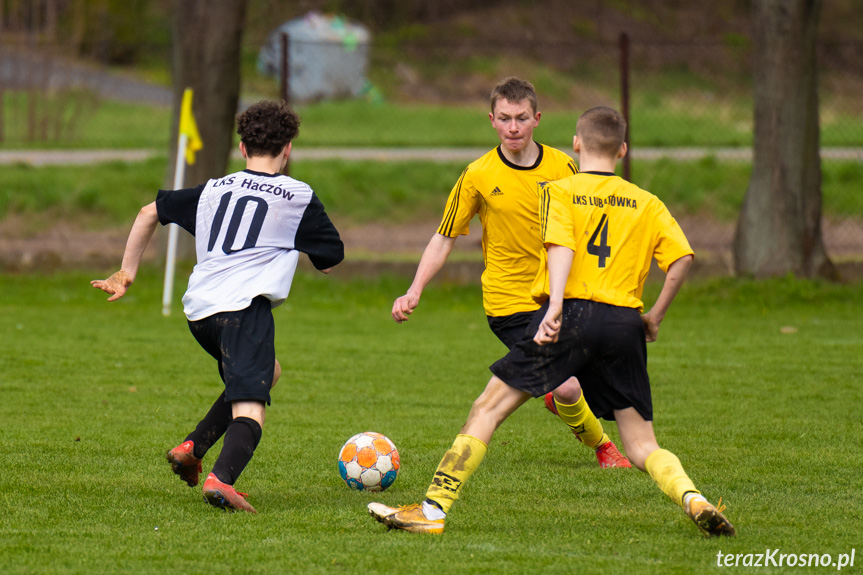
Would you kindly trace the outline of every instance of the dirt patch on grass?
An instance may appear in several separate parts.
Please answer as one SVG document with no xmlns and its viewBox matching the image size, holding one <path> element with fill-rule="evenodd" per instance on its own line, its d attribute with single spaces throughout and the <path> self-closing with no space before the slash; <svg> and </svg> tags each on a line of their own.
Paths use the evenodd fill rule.
<svg viewBox="0 0 863 575">
<path fill-rule="evenodd" d="M 48 272 L 73 269 L 104 270 L 106 274 L 120 266 L 129 228 L 89 229 L 76 223 L 59 220 L 50 229 L 38 231 L 40 226 L 26 219 L 11 217 L 0 222 L 0 273 Z M 339 269 L 339 276 L 372 276 L 382 273 L 412 276 L 425 247 L 439 225 L 439 219 L 401 224 L 370 224 L 342 226 L 341 231 L 348 256 Z M 678 219 L 698 256 L 692 273 L 699 275 L 733 275 L 731 249 L 735 224 L 704 217 L 689 216 Z M 840 266 L 844 277 L 854 280 L 863 277 L 863 223 L 849 220 L 826 223 L 824 234 L 829 253 Z M 470 235 L 461 237 L 456 243 L 452 254 L 439 279 L 461 283 L 478 282 L 482 270 L 481 229 L 475 221 Z M 167 235 L 165 229 L 159 228 L 156 236 L 145 252 L 144 261 L 152 263 L 163 262 Z M 194 247 L 190 237 L 182 231 L 181 254 L 191 259 Z"/>
<path fill-rule="evenodd" d="M 87 268 L 97 268 L 113 265 L 119 267 L 129 229 L 90 230 L 73 223 L 60 221 L 55 224 L 47 231 L 34 231 L 32 222 L 13 217 L 0 221 L 0 272 L 9 273 L 37 271 L 42 272 L 64 269 Z M 151 259 L 155 257 L 155 248 L 151 245 L 148 249 L 145 257 Z"/>
</svg>

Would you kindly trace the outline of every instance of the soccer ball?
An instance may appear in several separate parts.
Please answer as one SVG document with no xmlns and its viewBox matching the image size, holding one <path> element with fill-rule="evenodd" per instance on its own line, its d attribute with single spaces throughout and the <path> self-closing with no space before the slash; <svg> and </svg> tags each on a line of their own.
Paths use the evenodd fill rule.
<svg viewBox="0 0 863 575">
<path fill-rule="evenodd" d="M 396 479 L 400 466 L 400 459 L 399 454 L 393 442 L 383 435 L 375 432 L 363 432 L 352 437 L 342 446 L 339 456 L 339 470 L 342 478 L 350 488 L 357 490 L 376 491 L 382 491 L 388 488 Z"/>
</svg>

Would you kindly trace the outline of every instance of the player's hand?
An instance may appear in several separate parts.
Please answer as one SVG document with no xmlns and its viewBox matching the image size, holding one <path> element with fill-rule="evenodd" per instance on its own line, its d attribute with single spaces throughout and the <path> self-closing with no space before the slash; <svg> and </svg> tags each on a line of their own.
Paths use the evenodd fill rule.
<svg viewBox="0 0 863 575">
<path fill-rule="evenodd" d="M 121 298 L 126 293 L 127 289 L 134 281 L 134 276 L 130 273 L 126 271 L 120 270 L 111 275 L 110 277 L 104 280 L 93 280 L 90 282 L 92 286 L 112 295 L 106 300 L 110 302 Z"/>
<path fill-rule="evenodd" d="M 553 343 L 558 341 L 561 324 L 562 309 L 560 305 L 550 304 L 548 309 L 542 321 L 534 338 L 534 342 L 541 346 L 549 343 Z"/>
<path fill-rule="evenodd" d="M 649 312 L 642 315 L 642 319 L 645 329 L 646 343 L 654 342 L 657 340 L 660 322 Z"/>
<path fill-rule="evenodd" d="M 410 315 L 411 315 L 418 304 L 420 299 L 419 295 L 408 293 L 396 299 L 393 305 L 392 312 L 392 317 L 398 324 L 408 320 Z"/>
</svg>

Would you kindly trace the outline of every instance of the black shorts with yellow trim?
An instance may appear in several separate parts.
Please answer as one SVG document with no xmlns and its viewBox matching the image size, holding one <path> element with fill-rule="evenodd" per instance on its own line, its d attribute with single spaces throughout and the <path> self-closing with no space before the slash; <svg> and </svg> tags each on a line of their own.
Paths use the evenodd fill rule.
<svg viewBox="0 0 863 575">
<path fill-rule="evenodd" d="M 225 385 L 225 401 L 261 401 L 270 404 L 270 392 L 274 375 L 275 363 L 274 341 L 275 331 L 271 301 L 265 297 L 259 295 L 243 310 L 218 313 L 200 320 L 187 322 L 191 332 L 202 348 L 217 360 L 220 374 Z"/>
<path fill-rule="evenodd" d="M 490 367 L 492 373 L 511 386 L 538 398 L 552 391 L 573 375 L 579 379 L 586 400 L 595 416 L 614 421 L 614 410 L 634 407 L 645 420 L 652 421 L 652 404 L 647 366 L 647 355 L 645 333 L 641 315 L 637 309 L 578 299 L 566 299 L 563 305 L 561 329 L 557 342 L 539 346 L 532 339 L 546 313 L 547 302 L 535 313 L 523 339 L 514 345 L 509 353 Z"/>
</svg>

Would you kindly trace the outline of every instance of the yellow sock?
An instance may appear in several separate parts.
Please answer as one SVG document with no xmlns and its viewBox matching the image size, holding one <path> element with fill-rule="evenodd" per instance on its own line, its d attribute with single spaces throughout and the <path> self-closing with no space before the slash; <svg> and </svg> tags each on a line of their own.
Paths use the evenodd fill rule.
<svg viewBox="0 0 863 575">
<path fill-rule="evenodd" d="M 609 437 L 605 434 L 601 423 L 591 410 L 582 394 L 578 401 L 572 405 L 566 405 L 559 403 L 555 398 L 554 402 L 559 416 L 578 436 L 581 441 L 590 447 L 594 449 L 609 441 Z"/>
<path fill-rule="evenodd" d="M 684 470 L 678 458 L 672 453 L 663 449 L 656 449 L 645 459 L 645 468 L 661 490 L 674 502 L 684 508 L 683 497 L 687 492 L 700 493 Z"/>
<path fill-rule="evenodd" d="M 433 480 L 426 493 L 426 498 L 431 500 L 440 505 L 446 514 L 457 498 L 462 486 L 478 468 L 487 451 L 487 445 L 482 441 L 471 436 L 459 434 L 453 444 L 443 457 L 435 473 Z"/>
</svg>

